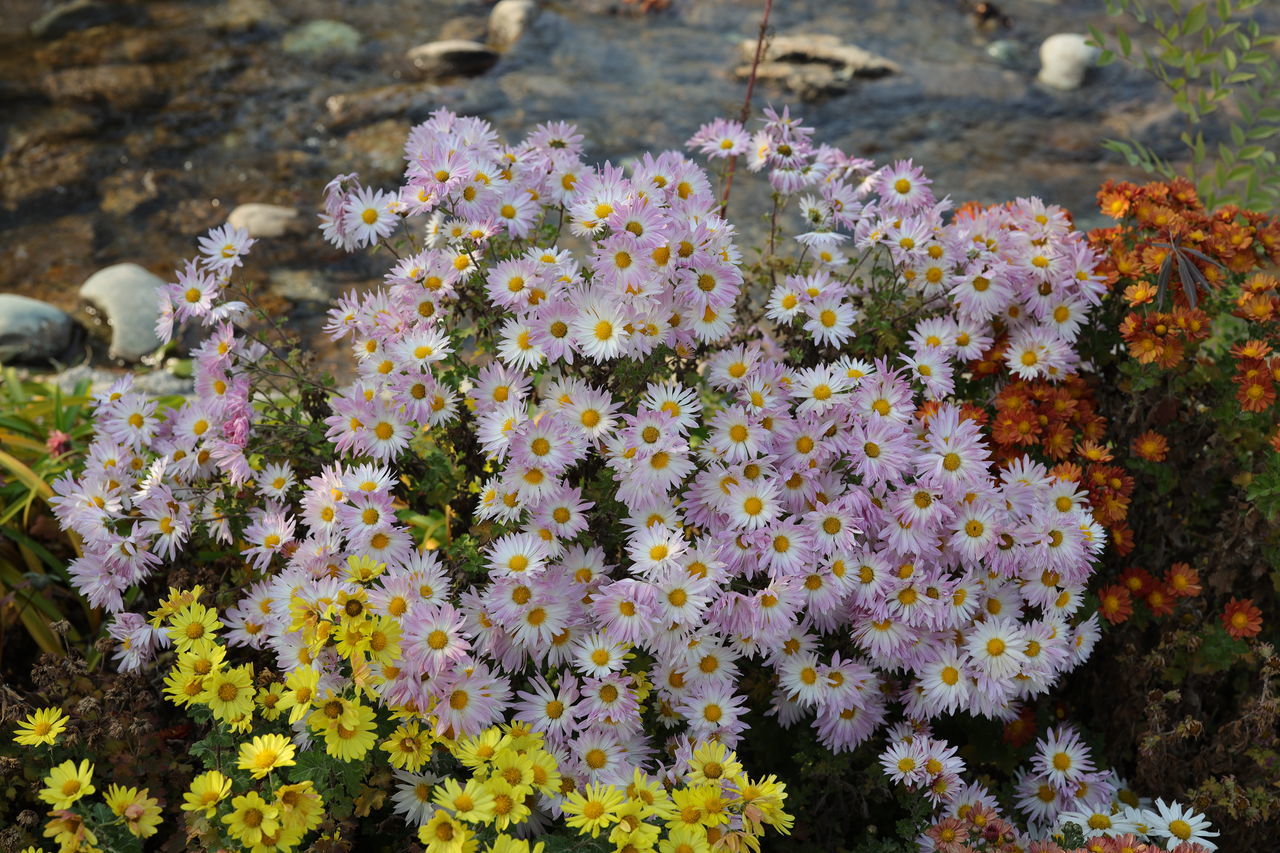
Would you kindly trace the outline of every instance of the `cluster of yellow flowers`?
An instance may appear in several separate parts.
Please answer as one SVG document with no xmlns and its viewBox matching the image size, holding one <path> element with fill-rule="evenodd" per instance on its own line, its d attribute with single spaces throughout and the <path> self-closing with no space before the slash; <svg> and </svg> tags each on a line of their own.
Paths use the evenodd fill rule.
<svg viewBox="0 0 1280 853">
<path fill-rule="evenodd" d="M 567 828 L 596 839 L 604 832 L 618 853 L 708 853 L 712 850 L 756 851 L 767 827 L 788 833 L 793 819 L 783 810 L 785 787 L 772 776 L 751 781 L 733 752 L 717 741 L 696 746 L 684 777 L 655 780 L 635 768 L 626 787 L 591 783 L 580 791 L 572 778 L 563 776 L 542 735 L 521 723 L 491 727 L 471 737 L 456 738 L 450 728 L 440 734 L 432 710 L 397 706 L 388 710 L 392 731 L 379 743 L 376 683 L 392 676 L 400 652 L 398 623 L 368 611 L 361 591 L 318 602 L 291 601 L 292 628 L 304 639 L 303 662 L 280 680 L 258 687 L 252 663 L 232 667 L 217 634 L 223 627 L 216 611 L 200 603 L 202 589 L 172 590 L 152 615 L 152 625 L 172 639 L 176 656 L 164 693 L 179 706 L 206 708 L 218 725 L 248 738 L 224 762 L 193 779 L 181 806 L 197 833 L 219 836 L 253 851 L 291 851 L 325 819 L 325 800 L 310 780 L 291 783 L 278 771 L 297 766 L 299 749 L 290 735 L 263 730 L 303 722 L 331 758 L 345 762 L 362 761 L 377 745 L 392 768 L 410 773 L 457 766 L 462 777 L 419 783 L 412 792 L 420 807 L 418 837 L 430 853 L 541 853 L 543 846 L 506 834 L 530 818 L 535 807 L 563 812 Z M 86 760 L 77 765 L 70 760 L 53 769 L 40 796 L 54 809 L 47 833 L 65 850 L 96 851 L 97 838 L 68 807 L 93 792 L 93 766 Z M 141 838 L 156 834 L 161 809 L 146 791 L 112 784 L 104 799 L 130 832 Z M 25 745 L 53 744 L 68 720 L 57 709 L 42 709 L 20 726 L 16 741 Z M 328 646 L 350 664 L 350 686 L 338 693 L 326 686 L 313 660 Z M 385 569 L 382 563 L 353 557 L 346 567 L 352 580 L 367 581 Z"/>
<path fill-rule="evenodd" d="M 431 790 L 431 802 L 440 807 L 418 833 L 429 853 L 482 853 L 478 835 L 486 825 L 498 830 L 496 837 L 483 848 L 483 853 L 540 853 L 542 846 L 511 837 L 504 831 L 530 817 L 530 804 L 536 792 L 544 795 L 564 813 L 567 827 L 594 838 L 605 832 L 617 853 L 709 853 L 713 850 L 759 850 L 759 841 L 768 826 L 786 834 L 793 820 L 783 809 L 786 787 L 771 776 L 753 782 L 747 777 L 735 754 L 719 742 L 702 743 L 694 750 L 688 775 L 667 785 L 635 769 L 627 787 L 591 783 L 579 792 L 571 779 L 561 776 L 554 757 L 543 749 L 541 735 L 517 724 L 489 729 L 470 739 L 440 741 L 472 776 L 464 782 L 449 778 Z"/>
<path fill-rule="evenodd" d="M 97 836 L 72 809 L 98 790 L 93 781 L 95 766 L 86 759 L 78 762 L 67 760 L 53 767 L 43 781 L 44 786 L 38 793 L 38 798 L 50 806 L 49 820 L 43 834 L 54 841 L 61 851 L 82 851 L 94 853 L 99 850 Z M 144 838 L 154 835 L 161 822 L 158 801 L 149 796 L 149 789 L 110 784 L 102 796 L 114 818 L 134 837 Z M 18 724 L 14 740 L 20 745 L 34 747 L 55 745 L 67 726 L 68 717 L 58 708 L 49 707 L 37 710 Z"/>
</svg>

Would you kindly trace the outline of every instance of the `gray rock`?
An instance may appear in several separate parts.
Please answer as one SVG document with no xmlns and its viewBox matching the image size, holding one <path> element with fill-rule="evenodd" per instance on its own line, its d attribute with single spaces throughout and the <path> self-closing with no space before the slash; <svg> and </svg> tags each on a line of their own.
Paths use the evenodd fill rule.
<svg viewBox="0 0 1280 853">
<path fill-rule="evenodd" d="M 896 73 L 901 69 L 892 61 L 855 46 L 843 43 L 835 36 L 823 34 L 778 36 L 768 42 L 756 72 L 758 80 L 775 83 L 791 91 L 804 101 L 847 91 L 852 88 L 855 78 L 873 79 Z M 734 70 L 735 77 L 746 80 L 750 75 L 757 42 L 752 39 L 739 42 L 740 54 L 745 61 Z"/>
<path fill-rule="evenodd" d="M 322 19 L 311 21 L 291 30 L 283 37 L 282 48 L 286 53 L 312 58 L 351 56 L 358 52 L 361 44 L 361 34 L 349 25 L 339 21 Z"/>
<path fill-rule="evenodd" d="M 1025 60 L 1025 49 L 1021 43 L 1012 39 L 997 39 L 986 46 L 986 54 L 1001 65 L 1006 67 L 1015 68 L 1021 66 Z"/>
<path fill-rule="evenodd" d="M 62 355 L 70 345 L 72 329 L 71 317 L 59 309 L 41 301 L 13 294 L 0 294 L 0 363 L 17 362 L 44 362 Z"/>
<path fill-rule="evenodd" d="M 296 209 L 276 205 L 260 203 L 245 203 L 234 208 L 227 217 L 227 225 L 247 230 L 251 238 L 276 238 L 291 232 L 301 231 L 301 219 Z"/>
<path fill-rule="evenodd" d="M 366 90 L 329 96 L 325 103 L 329 118 L 328 124 L 333 130 L 370 123 L 382 119 L 402 115 L 413 117 L 424 116 L 432 110 L 440 106 L 439 90 L 433 86 L 421 84 L 395 84 Z"/>
<path fill-rule="evenodd" d="M 31 28 L 32 34 L 41 39 L 55 39 L 74 31 L 102 25 L 133 16 L 136 10 L 117 4 L 104 3 L 99 0 L 72 0 L 72 2 L 60 4 L 34 22 Z"/>
<path fill-rule="evenodd" d="M 330 285 L 324 275 L 308 270 L 278 270 L 271 273 L 269 283 L 269 291 L 273 294 L 294 302 L 318 302 L 327 303 L 332 297 Z"/>
<path fill-rule="evenodd" d="M 122 263 L 105 268 L 91 275 L 79 289 L 80 297 L 104 315 L 113 330 L 109 355 L 127 361 L 137 361 L 157 349 L 161 344 L 154 331 L 159 312 L 156 288 L 165 284 L 163 280 L 135 263 Z"/>
<path fill-rule="evenodd" d="M 458 39 L 453 39 L 429 43 L 412 48 L 405 55 L 423 77 L 430 79 L 437 79 L 455 76 L 476 76 L 490 69 L 497 62 L 498 54 L 493 50 L 477 42 Z"/>
<path fill-rule="evenodd" d="M 506 50 L 515 43 L 538 15 L 539 8 L 535 0 L 499 0 L 491 11 L 488 23 L 488 44 L 499 50 Z"/>
<path fill-rule="evenodd" d="M 874 78 L 900 72 L 899 66 L 894 62 L 853 45 L 842 43 L 837 36 L 823 34 L 800 34 L 788 36 L 778 36 L 767 42 L 765 51 L 761 58 L 762 62 L 776 62 L 796 65 L 809 64 L 827 65 L 844 74 L 857 77 Z M 756 47 L 756 39 L 740 41 L 739 48 L 742 59 L 748 63 L 752 60 Z"/>
<path fill-rule="evenodd" d="M 1089 68 L 1095 64 L 1099 55 L 1098 48 L 1088 45 L 1086 35 L 1074 33 L 1060 33 L 1048 37 L 1040 46 L 1041 69 L 1037 78 L 1042 84 L 1064 90 L 1074 90 L 1082 85 Z"/>
</svg>

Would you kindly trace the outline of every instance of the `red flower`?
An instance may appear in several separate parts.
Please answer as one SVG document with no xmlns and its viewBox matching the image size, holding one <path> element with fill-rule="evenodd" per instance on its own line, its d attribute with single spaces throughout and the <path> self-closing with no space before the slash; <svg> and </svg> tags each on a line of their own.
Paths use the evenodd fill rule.
<svg viewBox="0 0 1280 853">
<path fill-rule="evenodd" d="M 1169 447 L 1167 440 L 1164 436 L 1151 429 L 1134 439 L 1132 445 L 1132 451 L 1143 460 L 1154 462 L 1161 462 L 1166 458 Z"/>
<path fill-rule="evenodd" d="M 1174 612 L 1175 596 L 1162 584 L 1154 583 L 1145 596 L 1145 601 L 1154 616 L 1163 616 L 1170 615 Z"/>
<path fill-rule="evenodd" d="M 1224 626 L 1229 634 L 1236 639 L 1242 639 L 1255 636 L 1260 633 L 1262 625 L 1262 615 L 1260 610 L 1252 604 L 1252 599 L 1239 600 L 1232 598 L 1225 608 L 1221 618 Z"/>
<path fill-rule="evenodd" d="M 1177 597 L 1191 597 L 1197 595 L 1201 592 L 1200 581 L 1198 574 L 1189 564 L 1180 562 L 1172 564 L 1166 576 L 1166 583 L 1171 593 Z"/>
<path fill-rule="evenodd" d="M 1127 620 L 1133 613 L 1131 596 L 1129 590 L 1124 586 L 1117 584 L 1106 587 L 1099 591 L 1099 614 L 1111 624 L 1119 624 Z"/>
</svg>

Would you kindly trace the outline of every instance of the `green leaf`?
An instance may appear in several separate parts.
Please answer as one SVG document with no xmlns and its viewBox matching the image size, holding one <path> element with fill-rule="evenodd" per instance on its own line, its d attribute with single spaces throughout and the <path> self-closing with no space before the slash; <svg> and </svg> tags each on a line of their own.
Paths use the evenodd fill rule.
<svg viewBox="0 0 1280 853">
<path fill-rule="evenodd" d="M 1119 44 L 1121 54 L 1127 59 L 1130 57 L 1132 49 L 1132 42 L 1128 33 L 1121 28 L 1116 31 L 1117 40 Z"/>
<path fill-rule="evenodd" d="M 1208 3 L 1199 3 L 1188 12 L 1182 23 L 1182 27 L 1185 34 L 1189 36 L 1194 35 L 1207 25 L 1208 17 Z"/>
</svg>

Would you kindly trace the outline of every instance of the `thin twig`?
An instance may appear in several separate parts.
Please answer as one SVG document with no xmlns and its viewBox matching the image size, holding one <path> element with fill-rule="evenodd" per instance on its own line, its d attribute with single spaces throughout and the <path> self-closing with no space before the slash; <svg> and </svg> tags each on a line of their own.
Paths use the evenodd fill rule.
<svg viewBox="0 0 1280 853">
<path fill-rule="evenodd" d="M 765 40 L 768 22 L 774 0 L 765 0 L 765 6 L 761 21 L 750 73 L 747 83 L 746 93 L 740 116 L 740 122 L 745 126 L 750 117 L 751 111 L 751 101 L 758 72 L 758 67 L 763 54 Z M 728 166 L 724 193 L 721 203 L 721 217 L 725 215 L 739 155 L 734 155 L 730 160 Z"/>
</svg>

